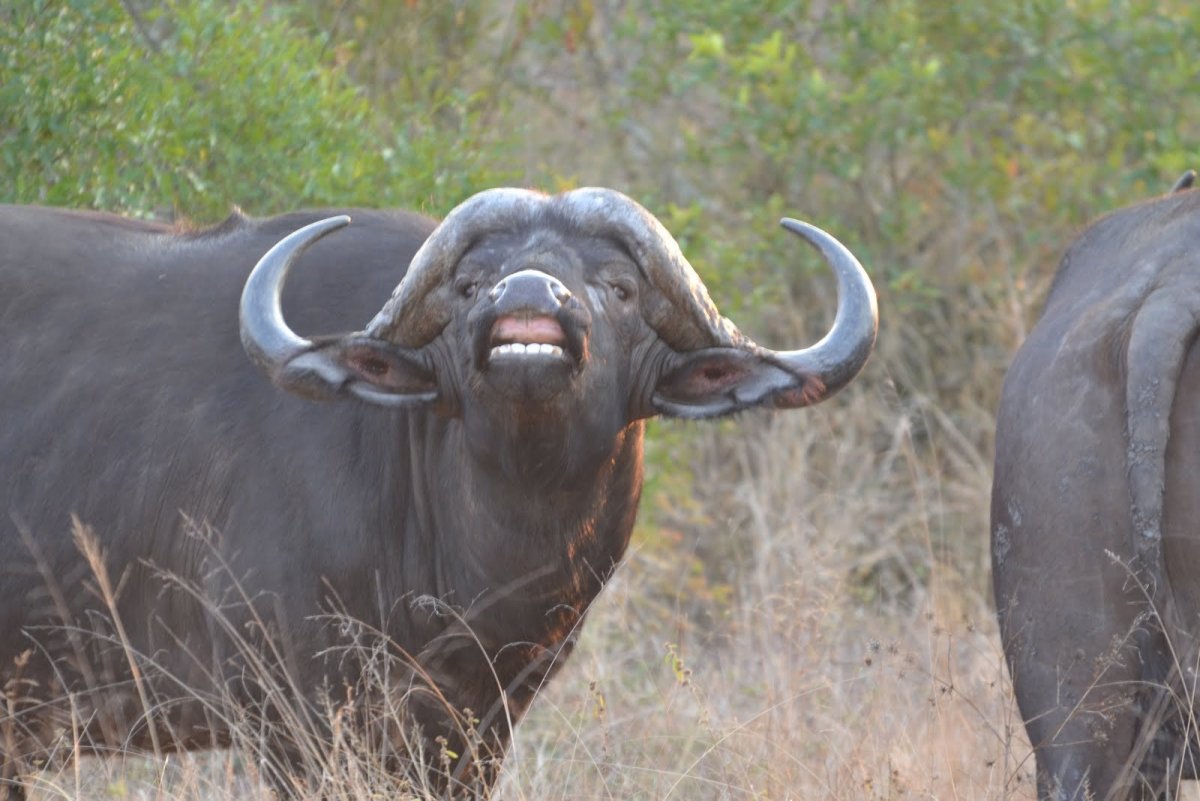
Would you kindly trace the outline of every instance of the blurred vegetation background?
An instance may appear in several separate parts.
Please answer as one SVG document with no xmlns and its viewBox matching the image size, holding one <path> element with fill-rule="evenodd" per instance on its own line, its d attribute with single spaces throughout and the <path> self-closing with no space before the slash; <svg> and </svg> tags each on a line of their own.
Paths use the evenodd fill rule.
<svg viewBox="0 0 1200 801">
<path fill-rule="evenodd" d="M 0 9 L 0 201 L 102 208 L 137 215 L 213 223 L 236 205 L 255 216 L 319 205 L 405 206 L 441 215 L 473 192 L 494 185 L 613 186 L 639 199 L 670 228 L 726 313 L 760 342 L 796 348 L 826 330 L 835 294 L 825 267 L 776 227 L 779 216 L 797 216 L 827 228 L 856 252 L 878 284 L 883 321 L 877 352 L 861 379 L 835 401 L 800 415 L 755 414 L 710 426 L 654 424 L 648 487 L 636 550 L 594 618 L 583 650 L 522 733 L 508 791 L 515 797 L 576 797 L 572 789 L 593 781 L 612 797 L 1004 797 L 1028 795 L 1031 761 L 1013 717 L 989 612 L 987 515 L 993 409 L 1006 363 L 1035 315 L 1060 253 L 1090 218 L 1166 190 L 1186 168 L 1200 166 L 1200 4 L 1178 0 L 963 0 L 789 0 L 9 0 Z"/>
</svg>

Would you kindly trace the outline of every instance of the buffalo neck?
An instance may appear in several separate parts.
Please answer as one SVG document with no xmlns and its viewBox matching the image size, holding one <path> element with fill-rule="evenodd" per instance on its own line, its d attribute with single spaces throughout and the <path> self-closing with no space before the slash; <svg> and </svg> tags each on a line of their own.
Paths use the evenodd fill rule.
<svg viewBox="0 0 1200 801">
<path fill-rule="evenodd" d="M 416 414 L 410 417 L 411 453 L 424 470 L 425 492 L 414 492 L 410 523 L 416 528 L 412 543 L 424 542 L 434 558 L 423 569 L 433 570 L 431 595 L 464 611 L 499 604 L 511 610 L 512 614 L 486 616 L 494 621 L 544 621 L 548 609 L 565 605 L 581 616 L 625 551 L 634 522 L 641 487 L 643 426 L 638 422 L 621 429 L 599 459 L 588 457 L 594 468 L 584 473 L 577 469 L 569 480 L 548 481 L 546 471 L 526 470 L 537 456 L 505 456 L 483 459 L 467 443 L 467 428 L 461 421 Z M 491 634 L 503 640 L 513 636 L 541 640 L 536 631 L 496 631 Z M 514 448 L 549 452 L 549 446 L 524 438 Z M 559 440 L 558 449 L 570 447 Z"/>
</svg>

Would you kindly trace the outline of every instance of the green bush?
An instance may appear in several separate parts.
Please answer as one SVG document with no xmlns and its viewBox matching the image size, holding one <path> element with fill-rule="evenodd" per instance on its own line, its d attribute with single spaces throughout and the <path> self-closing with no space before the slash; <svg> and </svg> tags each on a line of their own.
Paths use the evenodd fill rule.
<svg viewBox="0 0 1200 801">
<path fill-rule="evenodd" d="M 1200 69 L 1195 59 L 1200 10 L 1191 3 L 1118 2 L 1062 4 L 1048 0 L 1004 4 L 919 2 L 822 4 L 738 0 L 704 3 L 685 1 L 643 12 L 654 21 L 648 33 L 656 42 L 629 92 L 631 99 L 655 85 L 659 96 L 686 96 L 681 132 L 690 172 L 708 171 L 722 198 L 705 202 L 738 210 L 736 226 L 721 231 L 710 246 L 724 251 L 747 221 L 772 220 L 777 210 L 795 206 L 848 236 L 908 304 L 946 291 L 946 283 L 960 278 L 929 262 L 928 244 L 966 218 L 986 238 L 1004 236 L 1020 260 L 1048 243 L 1059 246 L 1064 232 L 1102 211 L 1160 191 L 1195 161 L 1200 109 L 1194 90 Z M 738 250 L 766 233 L 757 227 Z M 707 261 L 707 244 L 697 258 Z"/>
<path fill-rule="evenodd" d="M 392 126 L 345 73 L 343 53 L 329 47 L 325 37 L 298 24 L 295 9 L 262 1 L 178 0 L 138 13 L 132 4 L 109 0 L 22 0 L 0 16 L 0 69 L 7 77 L 0 89 L 0 152 L 4 173 L 2 196 L 7 201 L 101 208 L 162 216 L 181 214 L 201 220 L 220 218 L 236 203 L 257 214 L 321 204 L 401 205 L 443 211 L 471 192 L 496 181 L 502 175 L 489 165 L 501 162 L 480 140 L 465 133 L 472 120 L 460 116 L 449 131 L 447 124 Z"/>
</svg>

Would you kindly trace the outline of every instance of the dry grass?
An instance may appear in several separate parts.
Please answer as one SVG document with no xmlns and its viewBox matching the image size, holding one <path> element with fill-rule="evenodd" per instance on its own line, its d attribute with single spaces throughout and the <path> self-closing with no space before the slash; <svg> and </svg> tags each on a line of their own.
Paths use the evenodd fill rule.
<svg viewBox="0 0 1200 801">
<path fill-rule="evenodd" d="M 505 798 L 777 799 L 944 798 L 1032 798 L 1026 745 L 1014 715 L 991 629 L 942 629 L 930 621 L 912 621 L 912 634 L 864 622 L 863 617 L 824 607 L 802 610 L 790 623 L 775 621 L 766 637 L 752 636 L 716 653 L 706 651 L 676 661 L 685 648 L 660 644 L 661 657 L 626 657 L 614 667 L 612 656 L 591 650 L 568 669 L 520 731 Z M 603 620 L 598 626 L 621 625 L 628 637 L 628 622 Z M 629 591 L 627 576 L 613 595 Z M 590 635 L 591 642 L 605 635 L 602 629 Z"/>
<path fill-rule="evenodd" d="M 690 450 L 698 489 L 690 507 L 660 510 L 659 517 L 684 531 L 670 547 L 642 546 L 596 608 L 577 656 L 540 701 L 518 737 L 506 798 L 881 798 L 996 799 L 1033 798 L 1032 759 L 1011 697 L 993 616 L 985 569 L 989 459 L 970 444 L 974 438 L 921 401 L 883 402 L 865 388 L 804 415 L 753 416 L 728 429 L 697 433 Z M 696 565 L 723 565 L 725 574 L 696 579 Z M 693 563 L 679 555 L 689 547 L 704 554 Z"/>
</svg>

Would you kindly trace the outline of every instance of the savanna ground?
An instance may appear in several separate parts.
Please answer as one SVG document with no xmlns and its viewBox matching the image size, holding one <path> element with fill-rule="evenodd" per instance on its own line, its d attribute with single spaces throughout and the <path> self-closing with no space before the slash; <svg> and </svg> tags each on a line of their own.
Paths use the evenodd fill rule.
<svg viewBox="0 0 1200 801">
<path fill-rule="evenodd" d="M 751 414 L 716 424 L 653 424 L 643 511 L 630 557 L 592 611 L 578 650 L 520 727 L 497 796 L 506 799 L 1032 799 L 1032 761 L 1004 670 L 989 592 L 988 516 L 993 410 L 1006 363 L 1036 314 L 1059 253 L 1091 217 L 1167 189 L 1182 170 L 1200 165 L 1200 9 L 1191 2 L 849 2 L 453 0 L 298 0 L 134 2 L 16 0 L 0 10 L 0 200 L 94 207 L 202 221 L 219 219 L 234 202 L 254 214 L 322 204 L 397 205 L 442 213 L 472 192 L 491 185 L 611 185 L 640 199 L 674 232 L 724 311 L 757 340 L 778 347 L 810 342 L 828 323 L 833 284 L 815 258 L 775 226 L 785 213 L 821 224 L 855 250 L 878 284 L 882 316 L 878 350 L 860 379 L 830 403 L 798 414 Z M 42 773 L 39 798 L 267 798 L 252 762 L 233 752 L 157 761 L 117 759 Z M 348 785 L 337 797 L 372 798 L 370 787 Z"/>
</svg>

